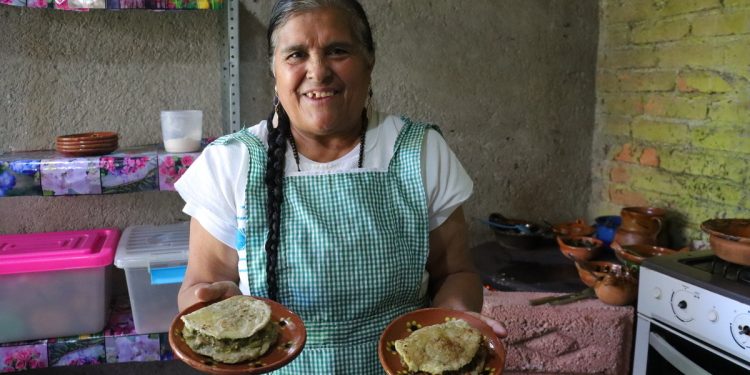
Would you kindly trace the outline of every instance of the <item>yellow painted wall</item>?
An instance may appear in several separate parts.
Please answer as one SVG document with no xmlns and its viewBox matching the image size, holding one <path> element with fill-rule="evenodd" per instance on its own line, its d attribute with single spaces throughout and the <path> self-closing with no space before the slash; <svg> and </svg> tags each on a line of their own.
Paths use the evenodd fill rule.
<svg viewBox="0 0 750 375">
<path fill-rule="evenodd" d="M 674 246 L 704 238 L 699 228 L 702 221 L 717 217 L 750 217 L 750 0 L 601 0 L 600 33 L 596 83 L 597 101 L 593 159 L 594 188 L 590 209 L 592 215 L 617 214 L 622 206 L 649 205 L 668 208 L 668 229 Z"/>
</svg>

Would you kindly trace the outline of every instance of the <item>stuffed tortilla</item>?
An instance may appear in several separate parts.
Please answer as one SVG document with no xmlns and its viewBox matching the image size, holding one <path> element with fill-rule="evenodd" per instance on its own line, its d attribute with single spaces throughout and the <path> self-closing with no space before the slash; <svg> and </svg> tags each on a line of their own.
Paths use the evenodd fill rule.
<svg viewBox="0 0 750 375">
<path fill-rule="evenodd" d="M 185 315 L 181 318 L 184 323 L 183 336 L 187 345 L 195 352 L 212 358 L 217 361 L 230 364 L 255 359 L 265 354 L 276 341 L 278 334 L 277 326 L 271 320 L 271 307 L 263 301 L 245 296 L 234 296 Z"/>
<path fill-rule="evenodd" d="M 408 337 L 395 342 L 395 348 L 409 371 L 417 373 L 442 374 L 465 374 L 478 373 L 484 365 L 487 352 L 483 344 L 483 338 L 481 332 L 473 327 L 463 320 L 458 319 L 418 329 Z"/>
</svg>

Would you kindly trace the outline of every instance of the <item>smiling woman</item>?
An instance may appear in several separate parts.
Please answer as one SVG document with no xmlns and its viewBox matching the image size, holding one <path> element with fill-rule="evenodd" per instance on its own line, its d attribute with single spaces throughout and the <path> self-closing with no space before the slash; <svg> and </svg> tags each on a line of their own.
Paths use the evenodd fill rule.
<svg viewBox="0 0 750 375">
<path fill-rule="evenodd" d="M 394 318 L 429 305 L 478 314 L 482 304 L 482 287 L 469 256 L 462 205 L 472 194 L 473 183 L 435 126 L 371 110 L 368 102 L 375 52 L 369 22 L 360 4 L 354 0 L 280 0 L 273 8 L 268 34 L 269 55 L 276 91 L 273 110 L 266 121 L 222 138 L 208 147 L 174 186 L 186 202 L 184 211 L 193 217 L 190 233 L 190 258 L 179 298 L 181 311 L 199 301 L 210 301 L 241 293 L 275 300 L 303 318 L 308 332 L 308 342 L 299 357 L 279 371 L 283 374 L 381 374 L 376 345 L 380 334 Z M 506 334 L 502 325 L 484 317 L 500 336 Z"/>
</svg>

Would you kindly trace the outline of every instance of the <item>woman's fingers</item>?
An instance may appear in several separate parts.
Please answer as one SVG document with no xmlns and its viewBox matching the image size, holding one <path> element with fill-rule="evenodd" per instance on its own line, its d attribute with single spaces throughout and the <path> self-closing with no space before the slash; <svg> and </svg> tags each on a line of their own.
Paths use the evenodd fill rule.
<svg viewBox="0 0 750 375">
<path fill-rule="evenodd" d="M 498 337 L 503 338 L 507 336 L 507 330 L 503 324 L 489 317 L 480 314 L 475 312 L 468 312 L 469 314 L 474 316 L 480 319 L 490 327 Z"/>
<path fill-rule="evenodd" d="M 241 293 L 237 285 L 230 281 L 220 281 L 198 287 L 195 291 L 195 294 L 198 299 L 203 302 L 207 302 L 219 299 L 227 298 L 236 295 L 240 295 Z"/>
</svg>

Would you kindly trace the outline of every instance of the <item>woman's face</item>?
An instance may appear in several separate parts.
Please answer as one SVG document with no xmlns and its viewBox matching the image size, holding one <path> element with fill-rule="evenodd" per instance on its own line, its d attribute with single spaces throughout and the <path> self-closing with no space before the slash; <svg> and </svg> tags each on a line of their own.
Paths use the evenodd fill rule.
<svg viewBox="0 0 750 375">
<path fill-rule="evenodd" d="M 344 135 L 349 135 L 361 126 L 361 115 L 368 93 L 372 68 L 352 32 L 346 14 L 335 8 L 324 8 L 318 10 L 302 13 L 292 17 L 281 27 L 276 30 L 276 43 L 273 59 L 273 69 L 278 97 L 288 115 L 295 130 L 313 137 Z"/>
</svg>

